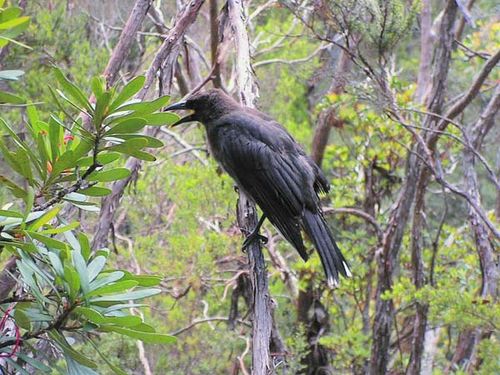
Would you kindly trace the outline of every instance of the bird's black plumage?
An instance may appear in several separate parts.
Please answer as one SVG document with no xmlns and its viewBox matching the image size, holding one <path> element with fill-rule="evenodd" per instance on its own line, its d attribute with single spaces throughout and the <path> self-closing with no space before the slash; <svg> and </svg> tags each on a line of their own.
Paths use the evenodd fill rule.
<svg viewBox="0 0 500 375">
<path fill-rule="evenodd" d="M 308 259 L 301 233 L 302 228 L 311 239 L 320 256 L 329 284 L 337 284 L 340 274 L 344 276 L 351 275 L 347 263 L 335 242 L 322 213 L 318 193 L 329 191 L 329 184 L 320 169 L 282 126 L 265 114 L 253 109 L 242 106 L 220 90 L 215 89 L 190 96 L 186 101 L 175 104 L 166 108 L 171 110 L 180 109 L 192 109 L 194 113 L 180 120 L 177 124 L 190 121 L 198 121 L 205 125 L 210 152 L 223 168 L 235 181 L 240 189 L 246 192 L 260 207 L 266 216 L 288 242 L 294 246 L 304 260 Z"/>
</svg>

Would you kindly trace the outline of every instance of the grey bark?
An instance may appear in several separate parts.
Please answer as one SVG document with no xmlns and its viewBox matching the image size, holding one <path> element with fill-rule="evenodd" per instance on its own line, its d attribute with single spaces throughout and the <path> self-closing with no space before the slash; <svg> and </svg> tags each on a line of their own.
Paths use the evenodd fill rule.
<svg viewBox="0 0 500 375">
<path fill-rule="evenodd" d="M 126 59 L 137 34 L 149 9 L 153 2 L 153 0 L 137 0 L 123 29 L 117 44 L 115 47 L 106 67 L 103 74 L 106 79 L 107 85 L 109 86 L 113 85 L 116 81 L 117 76 L 123 63 Z"/>
<path fill-rule="evenodd" d="M 321 112 L 318 117 L 317 123 L 312 142 L 312 152 L 311 156 L 317 165 L 321 166 L 327 144 L 332 127 L 337 126 L 341 126 L 341 120 L 337 117 L 335 107 L 329 107 Z M 348 55 L 345 51 L 341 51 L 335 72 L 333 80 L 330 87 L 329 92 L 339 94 L 343 92 L 347 81 L 345 77 L 349 73 L 352 63 Z"/>
<path fill-rule="evenodd" d="M 475 210 L 469 207 L 468 218 L 475 243 L 481 269 L 482 283 L 480 297 L 484 303 L 494 303 L 498 298 L 498 286 L 500 282 L 500 259 L 489 236 L 489 231 Z M 460 334 L 455 353 L 450 363 L 448 371 L 456 367 L 463 367 L 470 373 L 474 373 L 477 357 L 477 346 L 481 340 L 490 336 L 492 332 L 485 331 L 480 328 L 466 330 Z M 493 95 L 484 111 L 474 126 L 468 131 L 472 144 L 476 149 L 480 149 L 482 141 L 495 122 L 495 118 L 500 108 L 500 84 L 497 85 Z M 480 204 L 479 180 L 475 168 L 475 156 L 469 148 L 464 148 L 462 166 L 466 191 L 479 206 Z"/>
<path fill-rule="evenodd" d="M 389 299 L 382 299 L 381 296 L 392 289 L 392 280 L 395 273 L 405 227 L 409 219 L 409 214 L 417 193 L 417 185 L 420 190 L 426 188 L 427 172 L 421 160 L 415 156 L 415 152 L 409 154 L 405 181 L 397 200 L 390 213 L 390 219 L 384 234 L 382 251 L 378 260 L 378 275 L 375 312 L 373 328 L 370 374 L 375 375 L 386 374 L 389 361 L 389 354 L 391 335 L 395 314 L 393 301 Z M 444 101 L 453 40 L 453 26 L 457 11 L 457 6 L 455 0 L 448 0 L 445 6 L 439 32 L 439 38 L 433 60 L 432 91 L 429 96 L 428 108 L 430 112 L 441 113 Z M 425 155 L 420 144 L 413 148 L 417 155 Z M 424 127 L 430 127 L 435 120 L 429 116 L 424 123 Z M 415 361 L 421 360 L 414 356 Z M 426 194 L 422 190 L 419 194 Z M 421 310 L 422 316 L 426 312 Z"/>
<path fill-rule="evenodd" d="M 415 92 L 415 99 L 422 104 L 425 100 L 425 95 L 429 92 L 430 88 L 431 67 L 433 46 L 432 25 L 432 8 L 430 0 L 422 0 L 422 9 L 420 15 L 420 25 L 421 29 L 420 46 L 420 62 L 417 83 L 417 88 Z"/>
<path fill-rule="evenodd" d="M 268 282 L 265 262 L 262 252 L 260 241 L 255 241 L 246 248 L 250 266 L 250 274 L 253 288 L 252 337 L 252 374 L 263 375 L 274 372 L 270 351 L 272 327 L 272 303 L 268 288 Z M 236 70 L 238 94 L 241 103 L 247 106 L 254 107 L 258 93 L 251 62 L 249 40 L 244 21 L 245 17 L 244 6 L 240 0 L 228 0 L 226 8 L 227 17 L 236 49 Z M 237 216 L 238 222 L 244 233 L 249 233 L 257 226 L 258 218 L 255 203 L 240 190 L 237 206 Z"/>
</svg>

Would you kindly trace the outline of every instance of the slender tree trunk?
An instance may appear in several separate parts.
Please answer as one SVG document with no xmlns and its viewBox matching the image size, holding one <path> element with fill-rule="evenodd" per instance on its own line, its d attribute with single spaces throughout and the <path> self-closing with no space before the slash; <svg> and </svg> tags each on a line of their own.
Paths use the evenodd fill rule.
<svg viewBox="0 0 500 375">
<path fill-rule="evenodd" d="M 417 88 L 415 92 L 415 99 L 422 104 L 425 100 L 425 94 L 430 92 L 432 55 L 433 49 L 432 24 L 432 8 L 430 0 L 422 0 L 422 8 L 420 16 L 421 37 L 420 40 L 420 62 L 417 83 Z"/>
<path fill-rule="evenodd" d="M 463 32 L 465 25 L 466 21 L 464 16 L 463 16 L 459 19 L 455 32 L 455 39 L 459 41 L 462 39 Z M 467 10 L 470 10 L 474 4 L 475 2 L 475 0 L 468 0 L 468 1 L 465 7 L 466 7 Z"/>
<path fill-rule="evenodd" d="M 222 87 L 222 84 L 220 72 L 220 65 L 217 61 L 217 55 L 219 40 L 220 40 L 219 33 L 219 24 L 217 19 L 219 14 L 218 1 L 216 0 L 210 0 L 209 4 L 210 6 L 210 19 L 211 55 L 211 62 L 214 67 L 213 78 L 212 82 L 214 87 L 218 88 Z"/>
<path fill-rule="evenodd" d="M 130 51 L 131 47 L 147 13 L 153 2 L 152 0 L 137 0 L 123 29 L 120 35 L 119 41 L 115 47 L 106 67 L 103 74 L 106 79 L 108 87 L 113 85 L 116 81 L 117 76 L 123 63 L 126 59 Z"/>
<path fill-rule="evenodd" d="M 268 288 L 267 272 L 260 241 L 255 241 L 247 247 L 253 291 L 252 338 L 252 374 L 263 375 L 275 372 L 270 351 L 272 328 L 272 303 Z M 228 25 L 231 30 L 236 49 L 236 73 L 239 98 L 241 103 L 250 107 L 254 107 L 258 93 L 251 62 L 249 39 L 245 25 L 245 15 L 244 6 L 240 0 L 228 0 L 226 8 Z M 240 190 L 237 207 L 237 216 L 239 225 L 246 234 L 254 230 L 258 222 L 258 218 L 255 203 Z"/>
<path fill-rule="evenodd" d="M 380 257 L 379 262 L 376 308 L 374 322 L 370 372 L 372 375 L 385 374 L 389 361 L 389 347 L 394 317 L 394 306 L 392 300 L 380 298 L 384 293 L 392 289 L 392 280 L 398 260 L 404 229 L 408 221 L 412 202 L 417 198 L 418 202 L 422 207 L 428 180 L 428 172 L 420 159 L 411 152 L 409 159 L 406 180 L 394 209 L 391 212 L 389 224 L 385 232 L 383 251 Z M 429 111 L 435 113 L 441 113 L 444 101 L 453 40 L 453 26 L 457 11 L 457 6 L 455 0 L 447 0 L 440 27 L 439 39 L 434 56 L 433 63 L 432 90 L 429 96 Z M 418 338 L 421 342 L 413 341 L 418 348 L 413 356 L 414 361 L 421 361 L 421 353 L 425 336 L 426 307 L 420 306 L 417 322 L 418 334 L 414 332 L 414 340 Z M 424 122 L 424 128 L 431 128 L 437 121 L 429 115 Z M 414 253 L 417 263 L 419 263 L 421 256 L 417 241 Z M 419 221 L 413 235 L 418 237 L 421 232 L 421 222 Z M 414 149 L 417 155 L 423 155 L 422 145 L 417 145 Z M 414 364 L 412 368 L 420 370 L 420 364 Z M 423 268 L 421 264 L 413 264 L 419 270 Z M 417 213 L 416 219 L 421 220 L 420 213 Z M 424 277 L 418 271 L 419 277 Z"/>
<path fill-rule="evenodd" d="M 413 282 L 417 290 L 425 286 L 425 278 L 423 254 L 423 236 L 425 209 L 425 196 L 427 185 L 430 177 L 428 169 L 423 169 L 419 178 L 419 184 L 417 188 L 413 218 L 411 238 L 411 254 L 413 273 Z M 418 375 L 421 371 L 421 367 L 424 351 L 425 336 L 427 324 L 428 303 L 416 301 L 416 311 L 413 323 L 412 345 L 409 365 L 406 373 L 413 375 Z"/>
<path fill-rule="evenodd" d="M 479 260 L 482 278 L 482 285 L 480 295 L 482 303 L 495 303 L 498 299 L 498 292 L 500 280 L 500 260 L 489 237 L 489 231 L 475 210 L 469 206 L 469 222 L 474 239 Z M 465 330 L 459 336 L 455 352 L 447 371 L 451 370 L 456 367 L 464 367 L 469 373 L 473 373 L 475 369 L 477 356 L 477 346 L 482 339 L 490 337 L 492 332 L 486 332 L 479 328 Z M 480 149 L 482 141 L 492 126 L 500 107 L 500 84 L 497 84 L 495 91 L 482 115 L 471 130 L 466 130 L 469 134 L 472 145 L 476 150 Z M 475 169 L 475 156 L 470 149 L 464 148 L 462 164 L 464 175 L 465 188 L 476 204 L 480 205 L 480 196 L 478 179 Z"/>
<path fill-rule="evenodd" d="M 325 151 L 328 141 L 332 126 L 339 126 L 343 122 L 336 116 L 336 111 L 334 107 L 331 107 L 324 110 L 319 114 L 317 123 L 312 142 L 312 152 L 311 156 L 317 165 L 321 166 Z M 348 55 L 345 51 L 341 51 L 332 83 L 330 87 L 329 92 L 336 94 L 341 94 L 344 90 L 347 82 L 346 77 L 351 67 L 352 63 Z"/>
</svg>

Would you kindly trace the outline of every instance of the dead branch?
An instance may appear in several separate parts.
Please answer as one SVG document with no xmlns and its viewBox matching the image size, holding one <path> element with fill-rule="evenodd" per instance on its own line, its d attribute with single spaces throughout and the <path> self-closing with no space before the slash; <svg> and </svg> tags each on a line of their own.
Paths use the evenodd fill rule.
<svg viewBox="0 0 500 375">
<path fill-rule="evenodd" d="M 119 41 L 115 47 L 106 67 L 103 74 L 105 76 L 108 86 L 113 85 L 116 80 L 117 75 L 122 65 L 129 53 L 131 47 L 147 13 L 153 2 L 152 0 L 137 0 L 123 29 L 120 35 Z"/>
<path fill-rule="evenodd" d="M 475 98 L 479 91 L 482 85 L 490 73 L 500 60 L 500 48 L 496 53 L 489 58 L 483 66 L 481 70 L 474 80 L 469 88 L 462 98 L 456 103 L 445 113 L 444 117 L 446 118 L 453 119 L 461 113 L 471 102 Z M 448 121 L 444 120 L 441 120 L 436 127 L 439 130 L 444 130 L 448 124 Z M 435 135 L 429 140 L 429 146 L 438 139 Z"/>
<path fill-rule="evenodd" d="M 173 336 L 177 336 L 189 330 L 198 325 L 203 323 L 207 323 L 216 321 L 220 321 L 229 322 L 229 318 L 227 317 L 208 317 L 206 318 L 194 319 L 190 324 L 184 327 L 170 333 L 168 334 Z M 239 324 L 249 327 L 252 327 L 251 323 L 240 319 L 236 319 L 235 321 Z"/>
</svg>

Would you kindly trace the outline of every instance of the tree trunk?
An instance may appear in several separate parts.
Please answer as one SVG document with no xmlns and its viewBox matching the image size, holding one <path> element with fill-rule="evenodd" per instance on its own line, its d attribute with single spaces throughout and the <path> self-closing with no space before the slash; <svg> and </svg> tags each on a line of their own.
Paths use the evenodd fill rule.
<svg viewBox="0 0 500 375">
<path fill-rule="evenodd" d="M 495 303 L 498 298 L 498 288 L 500 281 L 500 260 L 490 239 L 488 229 L 475 210 L 470 205 L 468 215 L 471 230 L 473 235 L 479 260 L 482 278 L 482 285 L 480 295 L 483 303 Z M 455 367 L 464 368 L 469 372 L 473 374 L 476 362 L 477 346 L 481 339 L 490 337 L 492 332 L 485 332 L 480 328 L 466 330 L 459 335 L 456 350 L 447 371 L 453 370 Z M 480 149 L 482 141 L 494 122 L 500 107 L 500 85 L 497 85 L 494 93 L 482 115 L 472 129 L 468 131 L 472 145 L 476 150 Z M 462 164 L 466 191 L 478 206 L 480 203 L 480 196 L 478 179 L 475 169 L 475 155 L 470 149 L 464 148 Z"/>
<path fill-rule="evenodd" d="M 341 126 L 342 121 L 336 116 L 336 111 L 334 107 L 331 107 L 324 110 L 319 114 L 317 123 L 312 142 L 312 152 L 311 156 L 317 165 L 321 166 L 331 130 L 332 126 Z M 347 81 L 345 77 L 349 73 L 352 63 L 348 55 L 345 51 L 341 51 L 332 83 L 330 87 L 329 92 L 336 94 L 340 94 L 344 91 Z"/>
</svg>

